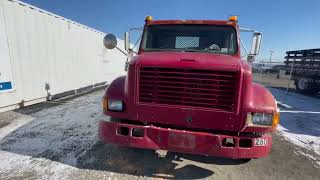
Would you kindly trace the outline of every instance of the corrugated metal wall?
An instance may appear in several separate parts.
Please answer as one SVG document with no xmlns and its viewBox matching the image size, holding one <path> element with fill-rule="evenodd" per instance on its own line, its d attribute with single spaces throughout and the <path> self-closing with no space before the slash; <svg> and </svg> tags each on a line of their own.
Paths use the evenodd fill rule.
<svg viewBox="0 0 320 180">
<path fill-rule="evenodd" d="M 124 73 L 124 65 L 126 58 L 119 50 L 108 50 L 103 47 L 102 40 L 105 34 L 71 21 L 18 1 L 0 0 L 0 17 L 0 21 L 4 21 L 8 43 L 10 59 L 12 66 L 13 82 L 14 90 L 11 92 L 6 92 L 0 93 L 0 111 L 9 105 L 12 110 L 12 105 L 23 102 L 26 105 L 39 101 L 43 101 L 49 94 L 54 95 L 60 93 L 106 81 L 109 82 L 116 77 Z M 118 47 L 123 48 L 123 41 L 118 39 Z"/>
</svg>

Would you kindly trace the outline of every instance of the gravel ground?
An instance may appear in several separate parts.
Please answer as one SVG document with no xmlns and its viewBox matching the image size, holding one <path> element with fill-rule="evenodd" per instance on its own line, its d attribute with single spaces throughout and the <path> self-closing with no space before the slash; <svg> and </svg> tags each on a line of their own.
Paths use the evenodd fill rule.
<svg viewBox="0 0 320 180">
<path fill-rule="evenodd" d="M 98 123 L 104 117 L 101 112 L 101 98 L 104 91 L 100 90 L 80 97 L 53 103 L 43 103 L 33 106 L 0 114 L 0 179 L 159 179 L 256 179 L 320 179 L 320 169 L 312 159 L 305 155 L 301 155 L 301 151 L 308 155 L 317 156 L 314 152 L 291 143 L 282 137 L 282 133 L 274 135 L 274 139 L 272 151 L 268 157 L 254 160 L 247 163 L 228 159 L 176 153 L 161 151 L 155 151 L 139 149 L 133 149 L 101 143 L 97 137 Z"/>
<path fill-rule="evenodd" d="M 288 75 L 283 75 L 279 77 L 281 78 L 277 78 L 277 74 L 265 73 L 254 73 L 253 76 L 254 81 L 259 82 L 259 83 L 269 87 L 284 88 L 285 90 L 288 86 L 289 83 L 289 88 L 292 90 L 296 90 L 295 89 L 294 81 L 292 80 L 289 82 L 290 76 Z"/>
</svg>

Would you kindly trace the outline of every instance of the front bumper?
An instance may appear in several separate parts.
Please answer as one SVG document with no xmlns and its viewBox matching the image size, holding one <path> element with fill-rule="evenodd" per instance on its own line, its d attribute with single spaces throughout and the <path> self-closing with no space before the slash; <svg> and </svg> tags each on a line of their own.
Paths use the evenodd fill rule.
<svg viewBox="0 0 320 180">
<path fill-rule="evenodd" d="M 258 158 L 267 156 L 271 148 L 272 138 L 270 134 L 266 134 L 259 138 L 265 139 L 268 142 L 266 146 L 254 146 L 255 139 L 254 137 L 238 136 L 233 136 L 200 132 L 177 130 L 152 126 L 144 126 L 100 121 L 99 136 L 106 143 L 110 143 L 125 146 L 140 148 L 159 150 L 159 149 L 177 152 L 215 156 L 226 157 L 235 159 L 248 158 Z M 221 145 L 224 138 L 233 138 L 235 143 L 234 147 L 228 147 Z M 239 147 L 239 139 L 250 139 L 252 143 L 250 147 Z M 143 132 L 142 137 L 135 137 L 132 132 L 134 128 Z M 126 132 L 119 133 L 123 128 Z"/>
</svg>

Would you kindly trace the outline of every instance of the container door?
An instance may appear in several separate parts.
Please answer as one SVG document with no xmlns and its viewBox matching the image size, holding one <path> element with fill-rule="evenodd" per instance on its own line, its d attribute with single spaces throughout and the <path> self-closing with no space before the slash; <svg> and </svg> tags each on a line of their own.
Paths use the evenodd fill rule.
<svg viewBox="0 0 320 180">
<path fill-rule="evenodd" d="M 13 86 L 13 80 L 12 69 L 9 51 L 8 44 L 7 34 L 3 8 L 4 7 L 0 6 L 0 93 L 5 93 L 13 91 L 14 87 Z"/>
</svg>

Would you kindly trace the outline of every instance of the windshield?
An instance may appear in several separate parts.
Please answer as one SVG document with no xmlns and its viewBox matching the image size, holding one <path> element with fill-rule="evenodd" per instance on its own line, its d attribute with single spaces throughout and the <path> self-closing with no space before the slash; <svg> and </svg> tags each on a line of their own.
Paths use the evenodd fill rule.
<svg viewBox="0 0 320 180">
<path fill-rule="evenodd" d="M 178 25 L 151 25 L 146 27 L 142 43 L 142 49 L 145 51 L 179 51 L 202 52 L 207 52 L 229 54 L 235 54 L 237 51 L 237 41 L 235 28 L 231 26 L 213 25 Z"/>
</svg>

